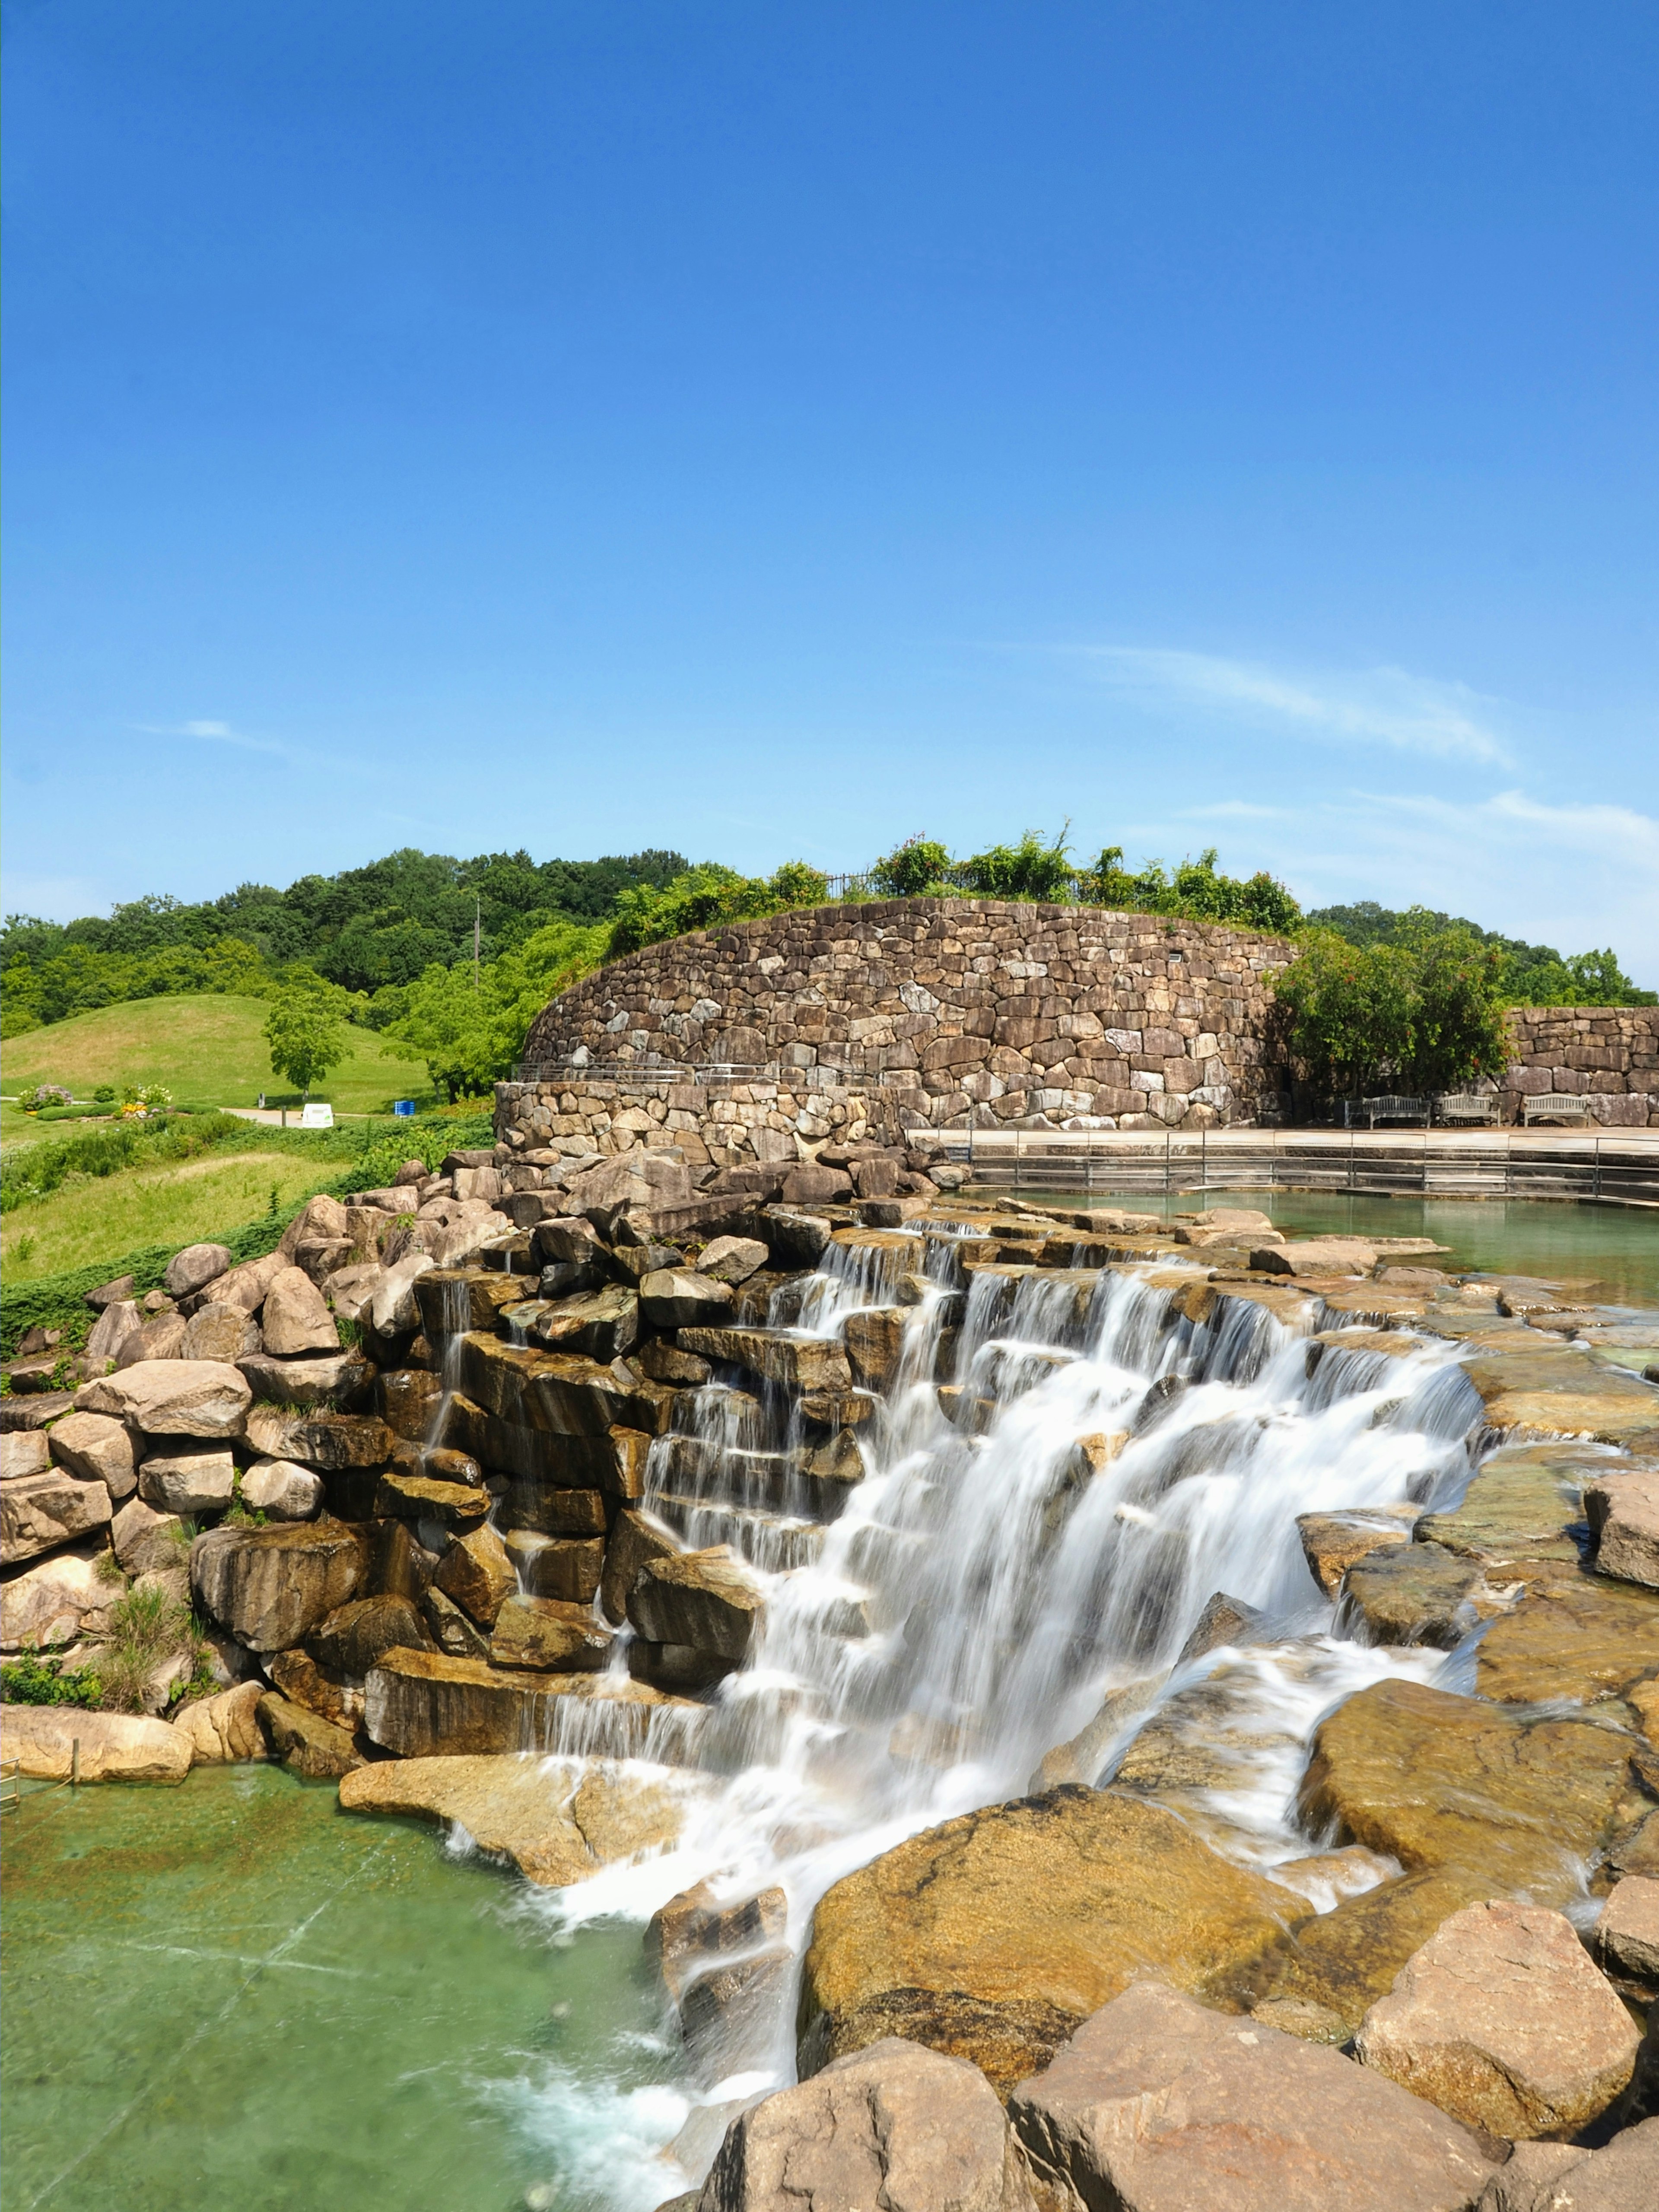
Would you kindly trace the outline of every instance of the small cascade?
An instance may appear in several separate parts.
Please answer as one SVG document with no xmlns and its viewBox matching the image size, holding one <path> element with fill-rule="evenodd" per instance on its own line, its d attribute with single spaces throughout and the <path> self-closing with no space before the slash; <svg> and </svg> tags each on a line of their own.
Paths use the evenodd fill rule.
<svg viewBox="0 0 1659 2212">
<path fill-rule="evenodd" d="M 439 1354 L 441 1390 L 423 1443 L 423 1450 L 429 1451 L 441 1448 L 447 1435 L 452 1402 L 460 1387 L 465 1339 L 472 1326 L 470 1284 L 463 1274 L 448 1274 L 438 1285 L 440 1299 L 436 1349 Z"/>
</svg>

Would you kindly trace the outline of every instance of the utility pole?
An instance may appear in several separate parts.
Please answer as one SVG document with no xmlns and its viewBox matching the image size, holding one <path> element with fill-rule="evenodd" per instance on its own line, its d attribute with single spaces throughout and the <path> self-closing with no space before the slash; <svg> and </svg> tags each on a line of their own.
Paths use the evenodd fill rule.
<svg viewBox="0 0 1659 2212">
<path fill-rule="evenodd" d="M 480 895 L 475 891 L 474 972 L 475 993 L 479 988 L 481 919 Z"/>
</svg>

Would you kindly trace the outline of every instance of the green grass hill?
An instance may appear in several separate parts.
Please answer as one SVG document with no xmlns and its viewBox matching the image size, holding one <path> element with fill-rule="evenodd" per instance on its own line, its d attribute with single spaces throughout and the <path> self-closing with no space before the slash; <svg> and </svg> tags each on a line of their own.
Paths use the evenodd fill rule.
<svg viewBox="0 0 1659 2212">
<path fill-rule="evenodd" d="M 229 995 L 162 995 L 105 1006 L 9 1039 L 0 1051 L 0 1081 L 10 1096 L 44 1082 L 60 1083 L 83 1099 L 100 1085 L 164 1085 L 179 1102 L 228 1107 L 252 1107 L 263 1090 L 273 1105 L 298 1100 L 273 1073 L 262 1031 L 270 1007 L 264 1000 Z M 395 1097 L 428 1097 L 433 1086 L 424 1061 L 407 1056 L 409 1048 L 365 1029 L 348 1029 L 350 1054 L 314 1093 L 346 1114 L 385 1111 Z"/>
</svg>

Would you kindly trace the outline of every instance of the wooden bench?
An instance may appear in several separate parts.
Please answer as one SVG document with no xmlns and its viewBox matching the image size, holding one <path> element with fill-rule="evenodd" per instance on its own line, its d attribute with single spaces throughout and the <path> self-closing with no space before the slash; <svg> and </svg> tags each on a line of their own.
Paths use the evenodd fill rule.
<svg viewBox="0 0 1659 2212">
<path fill-rule="evenodd" d="M 1366 1127 L 1373 1129 L 1379 1121 L 1418 1121 L 1426 1126 L 1431 1117 L 1428 1100 L 1391 1094 L 1345 1102 L 1345 1126 L 1352 1128 L 1363 1119 Z"/>
<path fill-rule="evenodd" d="M 1546 1093 L 1527 1097 L 1523 1103 L 1522 1126 L 1549 1120 L 1584 1124 L 1590 1120 L 1588 1098 L 1579 1095 Z"/>
<path fill-rule="evenodd" d="M 1494 1093 L 1439 1094 L 1435 1102 L 1435 1117 L 1441 1126 L 1497 1126 L 1498 1119 L 1498 1100 Z"/>
</svg>

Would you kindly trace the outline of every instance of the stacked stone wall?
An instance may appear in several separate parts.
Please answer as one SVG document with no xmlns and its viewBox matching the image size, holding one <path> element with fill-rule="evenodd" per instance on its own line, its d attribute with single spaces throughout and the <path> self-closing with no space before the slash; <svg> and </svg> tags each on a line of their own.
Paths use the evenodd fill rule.
<svg viewBox="0 0 1659 2212">
<path fill-rule="evenodd" d="M 1515 1009 L 1509 1018 L 1516 1056 L 1500 1085 L 1504 1121 L 1519 1119 L 1526 1097 L 1553 1093 L 1584 1097 L 1592 1118 L 1607 1127 L 1659 1127 L 1659 1008 L 1549 1007 Z"/>
<path fill-rule="evenodd" d="M 734 1064 L 758 1079 L 693 1099 L 708 1084 L 684 1084 L 684 1102 L 634 1109 L 672 1127 L 683 1114 L 720 1131 L 765 1128 L 811 1139 L 880 1119 L 884 1129 L 1009 1125 L 1191 1129 L 1250 1122 L 1279 1090 L 1267 1046 L 1272 978 L 1293 956 L 1284 940 L 1230 929 L 1085 908 L 921 899 L 800 910 L 644 948 L 605 967 L 544 1009 L 526 1042 L 524 1077 L 503 1116 L 553 1122 L 593 1119 L 595 1083 L 637 1081 L 653 1065 Z"/>
</svg>

